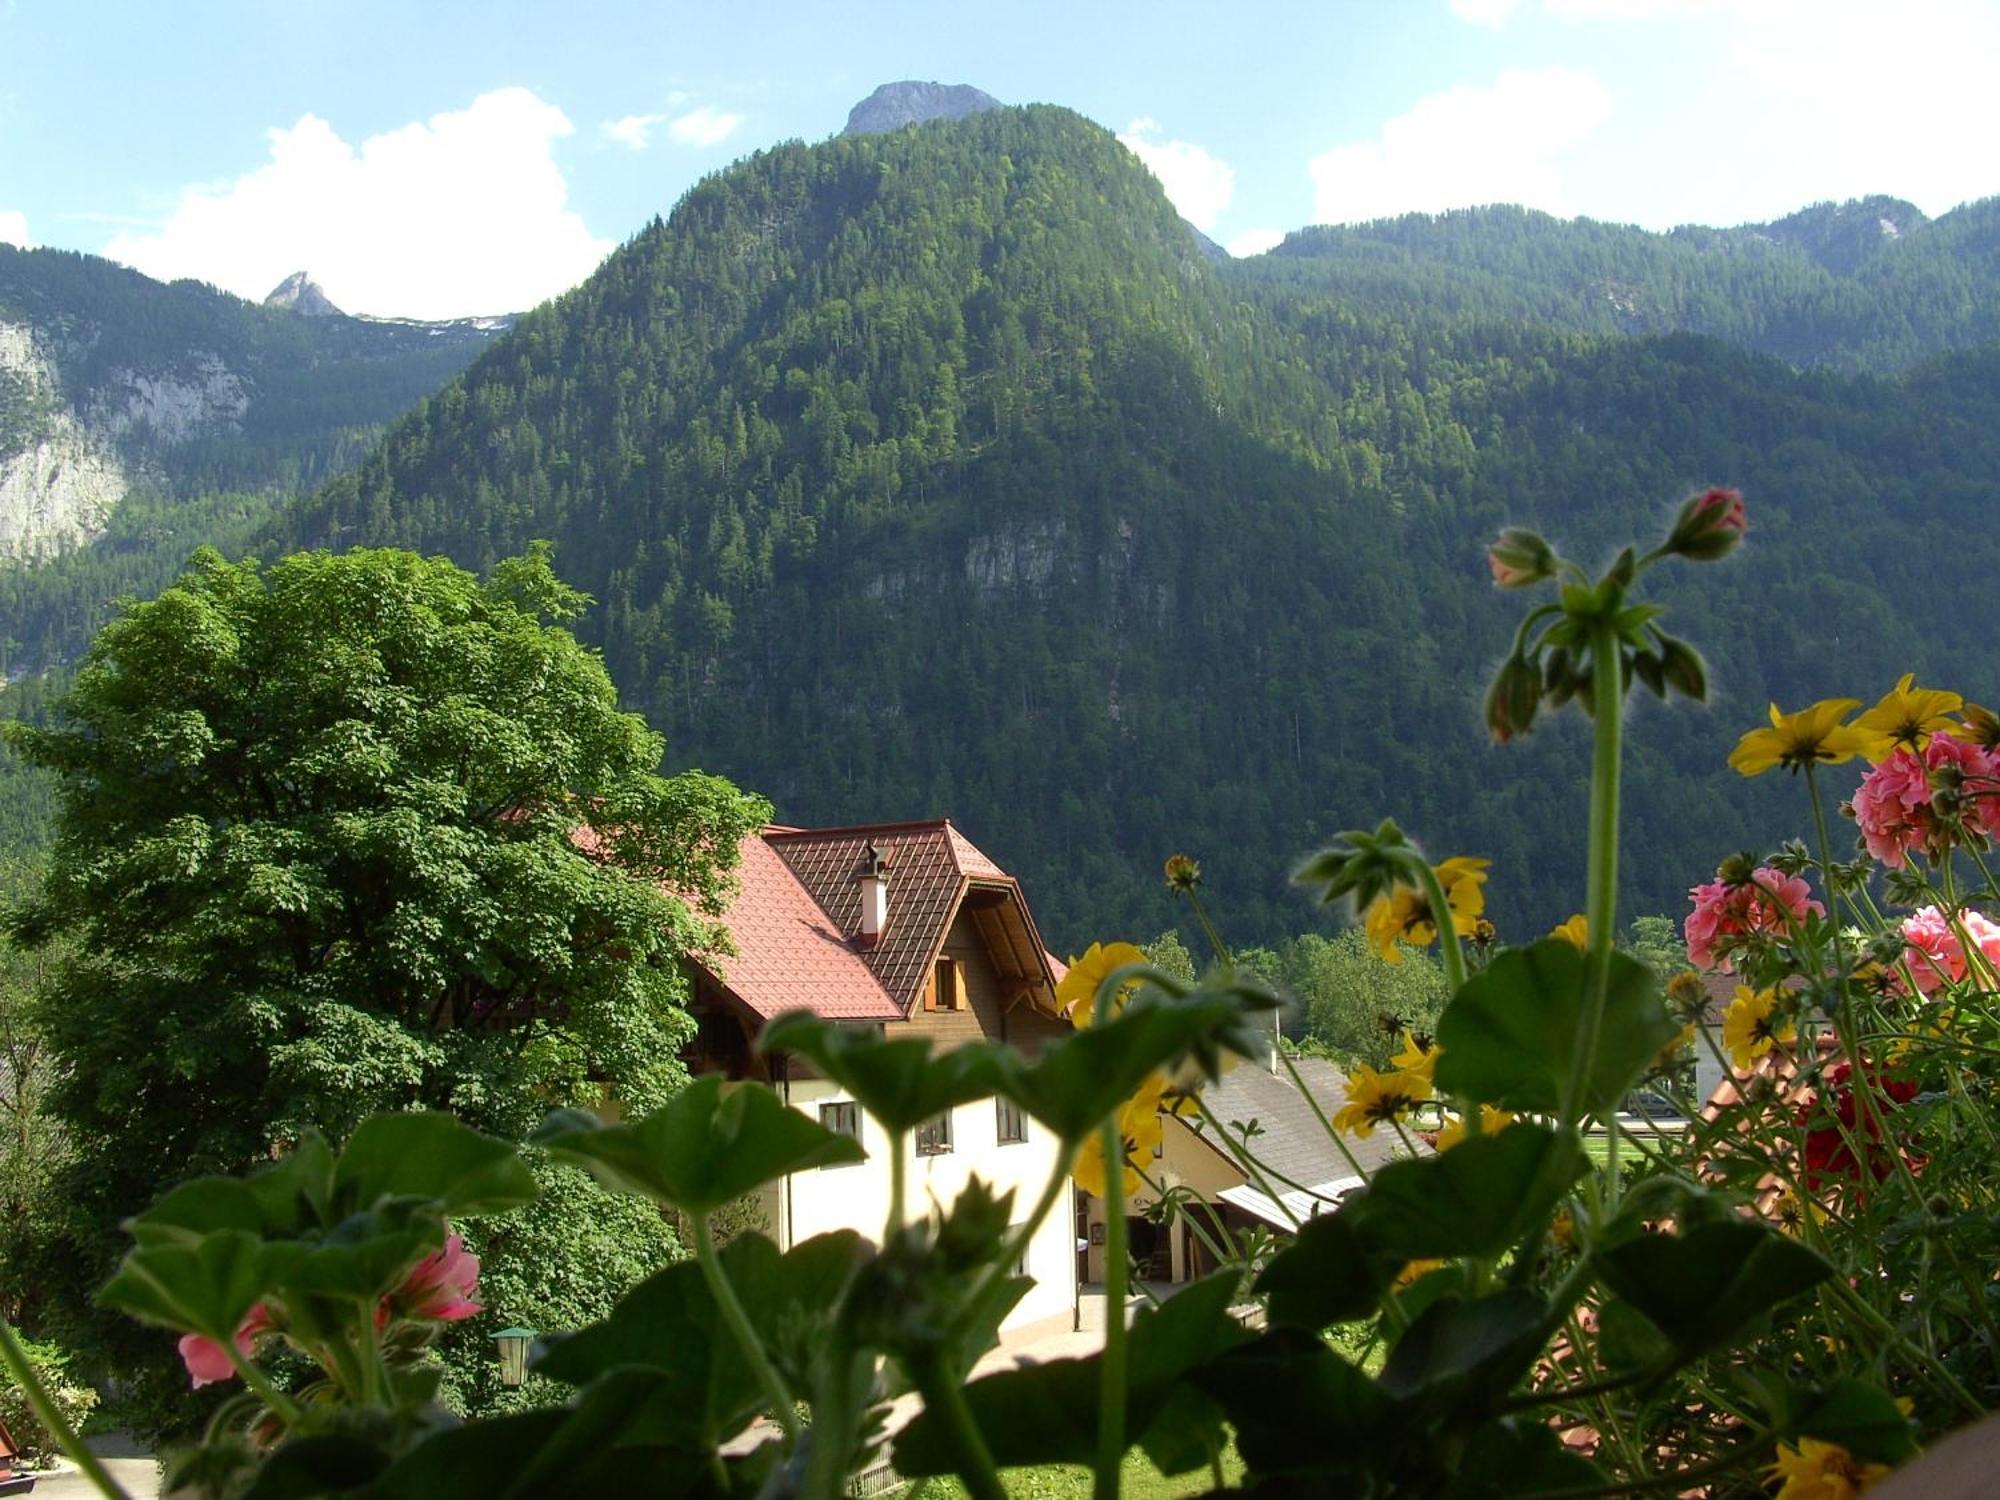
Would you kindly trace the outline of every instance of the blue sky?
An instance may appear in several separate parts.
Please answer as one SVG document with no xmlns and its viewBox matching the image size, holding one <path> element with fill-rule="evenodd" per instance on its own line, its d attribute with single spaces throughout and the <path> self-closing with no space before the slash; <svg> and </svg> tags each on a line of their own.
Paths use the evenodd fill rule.
<svg viewBox="0 0 2000 1500">
<path fill-rule="evenodd" d="M 1153 167 L 1182 211 L 1222 243 L 1250 252 L 1298 225 L 1501 200 L 1659 227 L 1766 219 L 1819 199 L 1892 192 L 1933 213 L 2000 191 L 2000 0 L 1320 0 L 1316 3 L 884 3 L 445 3 L 0 0 L 0 239 L 104 252 L 158 276 L 193 275 L 251 297 L 305 268 L 352 310 L 432 316 L 517 309 L 565 288 L 702 175 L 775 140 L 824 138 L 877 82 L 909 77 L 976 84 L 1005 101 L 1065 103 L 1116 131 Z"/>
</svg>

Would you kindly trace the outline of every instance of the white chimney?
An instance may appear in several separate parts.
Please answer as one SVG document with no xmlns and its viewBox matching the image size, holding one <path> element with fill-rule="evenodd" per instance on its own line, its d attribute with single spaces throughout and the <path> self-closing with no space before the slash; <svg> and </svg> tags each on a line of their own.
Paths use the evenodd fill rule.
<svg viewBox="0 0 2000 1500">
<path fill-rule="evenodd" d="M 860 921 L 859 940 L 863 946 L 872 947 L 879 943 L 886 929 L 888 914 L 888 859 L 871 843 L 866 846 L 864 871 L 856 878 L 860 891 Z"/>
</svg>

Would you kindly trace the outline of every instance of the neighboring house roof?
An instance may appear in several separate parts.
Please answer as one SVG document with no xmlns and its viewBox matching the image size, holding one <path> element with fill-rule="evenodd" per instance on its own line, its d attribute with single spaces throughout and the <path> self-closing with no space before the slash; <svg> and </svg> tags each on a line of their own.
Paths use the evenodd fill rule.
<svg viewBox="0 0 2000 1500">
<path fill-rule="evenodd" d="M 705 958 L 702 963 L 750 1010 L 764 1019 L 801 1007 L 833 1019 L 900 1020 L 913 1012 L 954 921 L 971 899 L 971 916 L 1003 976 L 1018 981 L 1040 1004 L 1052 1009 L 1055 977 L 1018 883 L 945 819 L 818 829 L 770 826 L 744 839 L 736 893 L 723 917 L 738 954 Z M 888 878 L 888 920 L 878 943 L 859 942 L 861 900 L 857 877 L 868 867 L 870 847 L 885 859 Z"/>
<path fill-rule="evenodd" d="M 1268 1174 L 1279 1203 L 1252 1183 L 1224 1190 L 1220 1197 L 1285 1230 L 1334 1206 L 1341 1194 L 1362 1182 L 1324 1124 L 1346 1101 L 1346 1077 L 1324 1058 L 1300 1057 L 1291 1060 L 1312 1098 L 1304 1096 L 1282 1064 L 1277 1071 L 1246 1061 L 1203 1090 L 1202 1099 L 1209 1112 L 1228 1130 L 1231 1144 L 1243 1143 L 1242 1127 L 1256 1125 L 1247 1149 Z M 1349 1150 L 1368 1173 L 1405 1152 L 1392 1132 L 1380 1131 L 1367 1138 L 1348 1140 Z M 1212 1139 L 1213 1129 L 1197 1117 L 1190 1125 L 1209 1147 L 1233 1162 L 1226 1148 Z"/>
</svg>

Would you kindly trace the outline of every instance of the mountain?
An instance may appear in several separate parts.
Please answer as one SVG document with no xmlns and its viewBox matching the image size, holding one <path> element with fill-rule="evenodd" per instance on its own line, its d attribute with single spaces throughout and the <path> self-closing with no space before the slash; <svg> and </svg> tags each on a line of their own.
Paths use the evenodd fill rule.
<svg viewBox="0 0 2000 1500">
<path fill-rule="evenodd" d="M 289 275 L 263 299 L 263 306 L 287 309 L 308 317 L 341 316 L 341 311 L 326 295 L 323 289 L 303 271 Z"/>
<path fill-rule="evenodd" d="M 0 634 L 26 663 L 60 660 L 78 651 L 118 593 L 156 590 L 198 541 L 241 542 L 285 492 L 307 491 L 370 451 L 387 423 L 446 382 L 508 324 L 503 318 L 424 324 L 352 318 L 339 313 L 304 275 L 289 278 L 262 307 L 189 280 L 166 285 L 95 256 L 0 246 Z"/>
<path fill-rule="evenodd" d="M 1901 372 L 1937 354 L 2000 339 L 2000 198 L 1970 203 L 1932 221 L 1901 200 L 1877 197 L 1844 204 L 1821 204 L 1772 223 L 1725 229 L 1686 227 L 1663 233 L 1500 206 L 1296 231 L 1252 265 L 1280 300 L 1317 292 L 1418 318 L 1472 313 L 1592 334 L 1704 333 L 1799 365 L 1881 373 Z"/>
<path fill-rule="evenodd" d="M 842 135 L 889 133 L 909 125 L 941 120 L 958 120 L 982 112 L 1002 108 L 1001 102 L 970 84 L 946 85 L 934 82 L 902 81 L 882 84 L 851 110 Z"/>
<path fill-rule="evenodd" d="M 1336 831 L 1395 813 L 1437 853 L 1494 856 L 1493 905 L 1511 933 L 1544 931 L 1577 906 L 1588 746 L 1578 721 L 1500 751 L 1485 744 L 1476 703 L 1520 609 L 1485 585 L 1481 547 L 1503 522 L 1533 523 L 1593 560 L 1700 484 L 1739 483 L 1751 498 L 1754 543 L 1728 565 L 1661 576 L 1674 626 L 1716 654 L 1714 711 L 1639 712 L 1626 799 L 1638 851 L 1625 876 L 1635 910 L 1671 911 L 1723 853 L 1797 832 L 1802 810 L 1778 788 L 1724 770 L 1726 751 L 1767 702 L 1877 693 L 1906 669 L 1992 700 L 1984 642 L 2000 622 L 1990 508 L 2000 476 L 2000 352 L 1931 353 L 1897 377 L 1804 368 L 1710 337 L 1575 327 L 1577 261 L 1635 254 L 1634 288 L 1661 302 L 1695 252 L 1681 239 L 1582 229 L 1514 210 L 1343 233 L 1338 254 L 1211 264 L 1144 168 L 1106 131 L 1062 109 L 1036 107 L 762 152 L 703 182 L 568 296 L 535 311 L 392 429 L 378 450 L 269 527 L 266 548 L 373 541 L 442 551 L 477 566 L 551 537 L 563 572 L 600 600 L 587 623 L 627 696 L 666 732 L 674 755 L 766 792 L 797 823 L 952 815 L 1026 881 L 1058 947 L 1156 932 L 1175 917 L 1158 861 L 1179 849 L 1203 860 L 1211 898 L 1239 940 L 1271 939 L 1315 921 L 1284 878 L 1296 858 Z M 1832 276 L 1807 250 L 1714 231 L 1725 262 Z M 1928 240 L 1935 289 L 1977 273 L 1977 254 L 1944 253 L 1946 216 L 1897 242 Z"/>
</svg>

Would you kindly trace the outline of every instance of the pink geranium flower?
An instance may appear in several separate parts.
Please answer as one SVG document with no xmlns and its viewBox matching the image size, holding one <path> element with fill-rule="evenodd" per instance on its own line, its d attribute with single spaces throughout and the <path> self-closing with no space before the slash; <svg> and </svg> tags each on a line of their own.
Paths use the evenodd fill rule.
<svg viewBox="0 0 2000 1500">
<path fill-rule="evenodd" d="M 1965 979 L 1968 967 L 1964 944 L 1948 915 L 1935 905 L 1920 909 L 1901 923 L 1906 944 L 1905 957 L 1919 992 L 1928 995 L 1943 985 Z M 2000 970 L 2000 927 L 1978 912 L 1968 910 L 1960 914 L 1959 921 L 1988 966 Z"/>
<path fill-rule="evenodd" d="M 1869 772 L 1852 799 L 1854 816 L 1871 856 L 1889 868 L 1902 868 L 1910 851 L 1932 851 L 1938 830 L 1931 806 L 1931 792 L 1926 765 L 1911 749 L 1902 746 Z M 1933 736 L 1933 744 L 1944 740 L 1946 736 Z"/>
<path fill-rule="evenodd" d="M 449 1234 L 442 1249 L 429 1254 L 413 1268 L 393 1297 L 398 1309 L 408 1316 L 437 1321 L 452 1321 L 472 1316 L 483 1310 L 480 1305 L 470 1300 L 480 1269 L 479 1259 L 466 1251 L 461 1235 Z"/>
<path fill-rule="evenodd" d="M 1810 914 L 1824 915 L 1824 906 L 1810 896 L 1810 887 L 1802 876 L 1786 876 L 1769 866 L 1756 868 L 1749 882 L 1735 883 L 1719 880 L 1691 888 L 1693 909 L 1683 925 L 1691 963 L 1700 969 L 1732 971 L 1734 955 L 1763 937 L 1785 937 Z"/>
<path fill-rule="evenodd" d="M 236 1371 L 227 1351 L 217 1342 L 204 1336 L 190 1333 L 178 1340 L 178 1350 L 195 1388 L 235 1378 Z M 251 1355 L 257 1338 L 272 1328 L 273 1323 L 267 1307 L 260 1303 L 250 1309 L 238 1327 L 233 1340 L 240 1355 L 247 1360 Z"/>
</svg>

